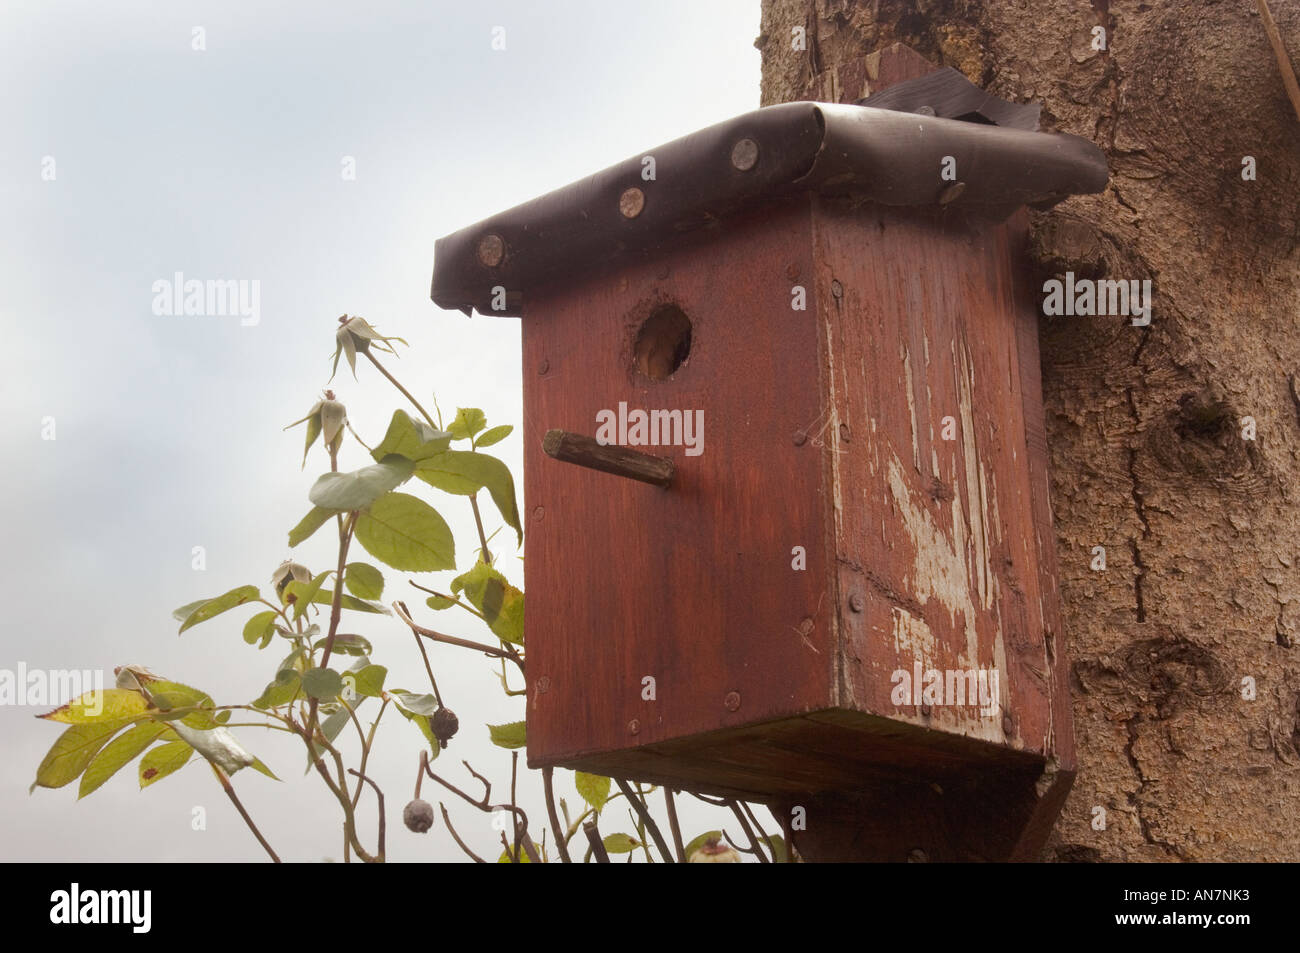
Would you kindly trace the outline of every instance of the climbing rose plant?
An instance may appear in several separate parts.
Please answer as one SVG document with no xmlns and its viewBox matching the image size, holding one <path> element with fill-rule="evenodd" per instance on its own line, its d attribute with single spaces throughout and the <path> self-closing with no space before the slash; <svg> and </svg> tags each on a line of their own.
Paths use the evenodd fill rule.
<svg viewBox="0 0 1300 953">
<path fill-rule="evenodd" d="M 487 726 L 492 743 L 511 752 L 511 800 L 493 803 L 489 781 L 465 763 L 484 791 L 477 798 L 431 770 L 460 728 L 457 716 L 444 703 L 427 649 L 430 642 L 483 653 L 499 661 L 501 688 L 510 697 L 526 694 L 509 683 L 512 669 L 521 682 L 525 670 L 524 595 L 494 564 L 479 498 L 484 491 L 520 546 L 523 536 L 513 477 L 502 460 L 483 451 L 511 434 L 511 425 L 489 427 L 482 410 L 461 407 L 446 426 L 435 402 L 432 416 L 378 359 L 405 340 L 383 335 L 363 318 L 343 315 L 336 330 L 332 380 L 343 356 L 356 377 L 357 357 L 366 358 L 414 410 L 395 409 L 381 440 L 369 448 L 348 422 L 346 408 L 329 389 L 293 427 L 306 424 L 303 467 L 319 440 L 330 465 L 307 492 L 311 508 L 287 535 L 293 548 L 330 524 L 338 539 L 335 565 L 317 570 L 288 559 L 273 571 L 267 591 L 250 584 L 186 604 L 173 613 L 181 633 L 242 606 L 256 609 L 243 626 L 243 640 L 251 646 L 285 650 L 261 694 L 247 703 L 219 705 L 203 690 L 158 676 L 140 665 L 119 666 L 114 688 L 89 692 L 39 717 L 66 726 L 39 766 L 33 787 L 60 788 L 79 780 L 80 799 L 134 761 L 141 789 L 151 786 L 197 758 L 205 761 L 244 822 L 272 861 L 280 859 L 239 799 L 232 778 L 246 767 L 278 780 L 272 770 L 243 745 L 243 729 L 287 731 L 302 741 L 309 765 L 337 801 L 343 822 L 344 858 L 380 863 L 386 858 L 385 794 L 365 772 L 381 721 L 392 711 L 421 732 L 414 796 L 402 811 L 403 824 L 413 833 L 425 833 L 437 823 L 433 806 L 419 796 L 427 778 L 479 811 L 504 817 L 499 862 L 573 861 L 570 845 L 581 830 L 585 860 L 609 861 L 609 855 L 641 852 L 647 861 L 738 862 L 741 856 L 720 831 L 707 831 L 683 844 L 672 790 L 662 791 L 672 843 L 671 847 L 646 803 L 656 788 L 576 771 L 574 783 L 585 804 L 573 817 L 563 797 L 557 809 L 551 768 L 542 770 L 549 826 L 535 839 L 526 813 L 515 801 L 518 750 L 527 745 L 524 721 Z M 478 536 L 471 566 L 454 578 L 446 594 L 409 580 L 430 611 L 461 610 L 475 616 L 492 639 L 480 642 L 446 635 L 417 622 L 404 600 L 382 604 L 387 582 L 384 572 L 425 573 L 458 569 L 454 534 L 435 506 L 408 490 L 422 483 L 444 494 L 468 499 Z M 367 637 L 341 628 L 343 621 L 395 613 L 412 632 L 423 659 L 429 691 L 394 687 Z M 692 796 L 732 810 L 749 844 L 741 849 L 764 861 L 786 861 L 785 840 L 765 834 L 751 806 L 741 801 Z M 379 820 L 375 841 L 366 843 L 356 826 L 357 807 L 368 789 L 376 800 Z M 599 834 L 601 814 L 620 798 L 626 800 L 631 833 Z M 373 461 L 357 470 L 340 471 L 338 459 L 348 433 Z M 482 861 L 459 837 L 445 804 L 438 807 L 452 837 L 471 858 Z M 349 721 L 356 725 L 356 745 L 339 740 Z M 378 709 L 366 731 L 358 718 L 366 707 Z M 358 547 L 375 562 L 358 560 Z"/>
</svg>

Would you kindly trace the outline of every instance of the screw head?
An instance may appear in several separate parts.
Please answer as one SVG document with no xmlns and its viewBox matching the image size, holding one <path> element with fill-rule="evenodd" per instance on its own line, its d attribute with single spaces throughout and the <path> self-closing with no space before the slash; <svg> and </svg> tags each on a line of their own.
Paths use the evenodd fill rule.
<svg viewBox="0 0 1300 953">
<path fill-rule="evenodd" d="M 924 105 L 919 107 L 915 110 L 915 114 L 933 117 L 937 115 L 932 106 Z"/>
<path fill-rule="evenodd" d="M 843 442 L 848 442 L 850 438 L 850 429 L 846 423 L 842 423 L 838 426 L 840 438 Z"/>
<path fill-rule="evenodd" d="M 795 432 L 793 435 L 793 443 L 797 446 L 801 446 L 805 444 L 808 436 L 806 432 L 800 430 Z"/>
<path fill-rule="evenodd" d="M 731 162 L 734 168 L 740 171 L 747 171 L 755 167 L 758 157 L 758 145 L 753 139 L 744 138 L 737 141 L 733 146 L 731 153 Z"/>
<path fill-rule="evenodd" d="M 538 366 L 538 371 L 539 375 L 546 375 L 550 369 L 549 360 L 543 359 Z"/>
<path fill-rule="evenodd" d="M 638 719 L 631 719 L 627 726 L 629 734 L 634 735 L 638 735 L 640 728 L 640 724 Z"/>
<path fill-rule="evenodd" d="M 544 507 L 540 506 L 535 507 L 532 513 L 533 520 L 537 522 L 543 521 L 544 513 Z"/>
<path fill-rule="evenodd" d="M 861 595 L 856 592 L 849 597 L 849 608 L 855 613 L 860 613 L 864 611 L 865 605 L 864 601 Z"/>
<path fill-rule="evenodd" d="M 928 862 L 928 856 L 925 851 L 917 848 L 910 851 L 907 858 L 907 863 L 924 863 Z"/>
<path fill-rule="evenodd" d="M 800 273 L 799 263 L 793 262 L 787 266 L 785 274 L 788 279 L 792 281 L 797 280 Z"/>
<path fill-rule="evenodd" d="M 836 280 L 832 280 L 831 287 L 832 294 L 837 300 L 843 297 L 843 287 L 840 281 Z"/>
<path fill-rule="evenodd" d="M 729 711 L 734 712 L 738 710 L 741 704 L 741 699 L 738 692 L 732 691 L 725 696 L 724 703 L 724 707 Z"/>
<path fill-rule="evenodd" d="M 619 199 L 619 211 L 626 219 L 632 219 L 641 214 L 645 204 L 645 196 L 642 190 L 636 187 L 630 187 L 622 192 Z"/>
<path fill-rule="evenodd" d="M 487 267 L 496 267 L 502 262 L 505 252 L 505 245 L 503 239 L 497 234 L 488 234 L 481 238 L 477 247 L 477 255 L 480 262 Z"/>
<path fill-rule="evenodd" d="M 1014 724 L 1010 714 L 1005 714 L 1002 720 L 1002 726 L 1005 735 L 1010 736 L 1013 734 Z"/>
<path fill-rule="evenodd" d="M 543 694 L 548 692 L 551 686 L 551 680 L 549 676 L 541 676 L 536 683 L 536 689 L 539 694 Z"/>
<path fill-rule="evenodd" d="M 931 706 L 923 703 L 920 707 L 920 713 L 924 718 L 929 718 L 932 712 Z"/>
</svg>

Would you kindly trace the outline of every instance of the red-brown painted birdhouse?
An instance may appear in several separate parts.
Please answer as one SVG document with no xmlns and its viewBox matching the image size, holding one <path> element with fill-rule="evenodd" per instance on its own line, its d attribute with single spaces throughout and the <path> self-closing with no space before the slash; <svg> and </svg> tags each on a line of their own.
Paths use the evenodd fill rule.
<svg viewBox="0 0 1300 953">
<path fill-rule="evenodd" d="M 783 805 L 828 792 L 912 789 L 1004 801 L 1011 846 L 1031 822 L 1032 803 L 1053 781 L 1054 817 L 1075 768 L 1040 392 L 1036 294 L 1024 259 L 1025 205 L 1044 206 L 1104 187 L 1108 173 L 1101 152 L 1085 140 L 914 107 L 903 94 L 887 108 L 800 102 L 761 109 L 666 144 L 437 241 L 432 297 L 439 306 L 523 318 L 528 761 Z"/>
</svg>

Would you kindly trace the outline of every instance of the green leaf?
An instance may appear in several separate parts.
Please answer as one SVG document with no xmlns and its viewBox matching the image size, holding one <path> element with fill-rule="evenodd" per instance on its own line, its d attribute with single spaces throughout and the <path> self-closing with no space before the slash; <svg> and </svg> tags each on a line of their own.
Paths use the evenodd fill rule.
<svg viewBox="0 0 1300 953">
<path fill-rule="evenodd" d="M 294 579 L 285 586 L 282 596 L 286 604 L 292 603 L 295 620 L 301 619 L 309 606 L 316 600 L 326 579 L 331 575 L 333 571 L 327 570 L 317 575 L 307 584 Z"/>
<path fill-rule="evenodd" d="M 381 604 L 364 601 L 344 593 L 341 597 L 340 604 L 342 608 L 374 614 L 391 614 L 389 609 Z M 311 602 L 319 605 L 332 606 L 334 590 L 321 588 L 313 597 Z"/>
<path fill-rule="evenodd" d="M 431 609 L 438 610 L 442 610 L 456 605 L 457 603 L 455 599 L 435 595 L 426 599 L 426 603 Z"/>
<path fill-rule="evenodd" d="M 379 569 L 367 563 L 361 562 L 353 562 L 347 564 L 345 568 L 345 587 L 356 597 L 367 600 L 376 600 L 382 597 L 384 586 L 384 577 Z"/>
<path fill-rule="evenodd" d="M 78 795 L 78 799 L 84 798 L 95 790 L 152 744 L 167 728 L 162 723 L 141 723 L 133 726 L 107 744 L 93 758 L 83 773 Z"/>
<path fill-rule="evenodd" d="M 418 694 L 399 689 L 395 689 L 389 693 L 394 704 L 400 711 L 409 716 L 416 716 L 431 717 L 438 709 L 438 704 L 434 695 L 430 694 Z"/>
<path fill-rule="evenodd" d="M 429 719 L 438 708 L 436 698 L 430 694 L 419 695 L 399 689 L 395 689 L 389 692 L 389 698 L 400 713 L 420 729 L 431 749 L 431 760 L 436 758 L 441 749 L 440 743 L 433 734 Z"/>
<path fill-rule="evenodd" d="M 244 603 L 260 599 L 260 592 L 256 586 L 246 585 L 231 590 L 217 597 L 205 601 L 185 618 L 179 630 L 179 634 L 196 625 Z"/>
<path fill-rule="evenodd" d="M 781 835 L 767 835 L 765 839 L 777 863 L 789 863 L 788 854 L 784 840 Z"/>
<path fill-rule="evenodd" d="M 454 439 L 464 439 L 476 434 L 486 426 L 486 417 L 482 410 L 475 408 L 458 408 L 456 416 L 449 426 L 448 431 Z"/>
<path fill-rule="evenodd" d="M 254 758 L 253 762 L 250 766 L 261 773 L 274 780 L 279 781 L 280 779 L 258 758 Z"/>
<path fill-rule="evenodd" d="M 519 851 L 517 861 L 512 861 L 511 856 L 511 851 L 504 848 L 497 862 L 509 864 L 514 862 L 523 863 L 533 863 L 527 853 L 521 845 Z"/>
<path fill-rule="evenodd" d="M 359 634 L 350 634 L 338 633 L 335 637 L 332 650 L 334 654 L 339 655 L 358 657 L 368 655 L 372 650 L 371 642 Z M 313 647 L 322 649 L 329 637 L 325 637 L 317 641 Z"/>
<path fill-rule="evenodd" d="M 300 687 L 301 679 L 300 674 L 292 669 L 282 669 L 276 674 L 276 679 L 265 688 L 261 696 L 252 703 L 254 707 L 265 710 L 288 704 L 294 700 Z"/>
<path fill-rule="evenodd" d="M 419 462 L 414 474 L 421 480 L 447 492 L 460 495 L 469 495 L 483 488 L 487 489 L 506 523 L 516 530 L 518 539 L 522 543 L 522 530 L 519 518 L 513 477 L 505 463 L 494 456 L 476 452 L 450 450 Z"/>
<path fill-rule="evenodd" d="M 38 768 L 36 779 L 29 789 L 29 793 L 37 787 L 58 788 L 68 784 L 82 773 L 112 736 L 129 722 L 123 720 L 107 722 L 73 724 L 62 733 L 49 750 Z"/>
<path fill-rule="evenodd" d="M 704 845 L 708 840 L 712 839 L 720 841 L 724 838 L 721 831 L 709 831 L 699 835 L 690 841 L 685 847 L 684 851 L 688 859 L 690 858 L 693 853 Z"/>
<path fill-rule="evenodd" d="M 309 500 L 318 507 L 336 511 L 350 511 L 362 509 L 409 479 L 414 471 L 415 464 L 407 458 L 391 453 L 379 463 L 348 473 L 325 473 L 318 478 L 309 493 Z"/>
<path fill-rule="evenodd" d="M 619 854 L 628 853 L 641 846 L 641 842 L 626 834 L 620 833 L 615 833 L 603 837 L 603 843 L 607 851 L 612 854 Z"/>
<path fill-rule="evenodd" d="M 267 610 L 253 615 L 245 624 L 243 632 L 243 640 L 250 645 L 260 642 L 259 649 L 265 649 L 273 639 L 275 632 L 275 621 L 279 614 L 273 610 Z"/>
<path fill-rule="evenodd" d="M 149 751 L 141 761 L 138 772 L 140 788 L 142 789 L 175 772 L 187 763 L 195 750 L 184 741 L 173 741 L 158 746 Z"/>
<path fill-rule="evenodd" d="M 359 670 L 348 673 L 344 676 L 345 680 L 352 679 L 353 690 L 357 695 L 369 697 L 378 697 L 382 694 L 384 682 L 387 674 L 387 667 L 376 664 L 369 664 Z"/>
<path fill-rule="evenodd" d="M 294 528 L 289 531 L 289 546 L 294 547 L 311 536 L 335 514 L 331 511 L 318 506 L 312 509 Z"/>
<path fill-rule="evenodd" d="M 481 612 L 491 631 L 504 641 L 519 645 L 524 643 L 524 593 L 510 584 L 501 573 L 494 568 L 480 561 L 468 572 L 454 579 L 452 583 L 452 592 L 458 594 L 463 591 L 470 602 Z"/>
<path fill-rule="evenodd" d="M 210 600 L 207 598 L 203 598 L 181 607 L 173 611 L 172 616 L 179 621 L 183 622 L 196 610 Z"/>
<path fill-rule="evenodd" d="M 327 700 L 336 698 L 342 690 L 343 684 L 340 674 L 332 669 L 316 667 L 307 670 L 302 677 L 302 686 L 308 697 Z"/>
<path fill-rule="evenodd" d="M 355 533 L 356 538 L 371 555 L 397 570 L 423 572 L 455 569 L 454 541 L 450 528 L 436 510 L 414 496 L 391 491 L 374 502 L 369 509 L 358 517 Z"/>
<path fill-rule="evenodd" d="M 452 438 L 451 434 L 437 430 L 422 421 L 412 418 L 404 411 L 398 410 L 394 412 L 385 437 L 372 452 L 372 457 L 377 461 L 381 461 L 390 454 L 397 454 L 413 462 L 417 462 L 447 449 Z"/>
<path fill-rule="evenodd" d="M 186 725 L 196 728 L 212 728 L 217 725 L 212 710 L 216 704 L 209 695 L 195 688 L 179 683 L 161 680 L 151 682 L 146 686 L 154 706 L 161 712 L 166 713 L 176 709 L 194 708 L 207 709 L 187 713 L 179 718 Z M 159 720 L 165 721 L 172 720 L 178 716 L 166 717 L 159 715 Z"/>
<path fill-rule="evenodd" d="M 514 429 L 512 425 L 502 425 L 490 429 L 478 436 L 474 442 L 475 447 L 480 448 L 490 446 L 499 442 L 509 435 Z"/>
<path fill-rule="evenodd" d="M 519 721 L 500 725 L 488 725 L 491 741 L 498 746 L 508 749 L 518 749 L 526 746 L 526 722 Z"/>
<path fill-rule="evenodd" d="M 139 692 L 115 688 L 88 692 L 76 699 L 38 717 L 52 721 L 73 724 L 93 724 L 116 723 L 120 725 L 132 720 L 136 720 L 148 714 L 148 703 Z"/>
<path fill-rule="evenodd" d="M 575 784 L 579 793 L 592 809 L 599 812 L 608 800 L 611 788 L 611 782 L 610 778 L 579 771 L 575 775 Z"/>
</svg>

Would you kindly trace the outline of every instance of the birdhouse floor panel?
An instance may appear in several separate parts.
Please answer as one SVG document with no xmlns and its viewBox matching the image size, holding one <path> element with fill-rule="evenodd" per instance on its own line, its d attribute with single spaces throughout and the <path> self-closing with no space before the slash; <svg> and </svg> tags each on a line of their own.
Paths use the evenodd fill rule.
<svg viewBox="0 0 1300 953">
<path fill-rule="evenodd" d="M 561 760 L 559 766 L 719 795 L 764 800 L 825 791 L 864 790 L 880 784 L 919 780 L 940 785 L 967 783 L 963 780 L 993 768 L 1037 776 L 1044 762 L 1033 755 L 856 712 L 830 709 L 805 716 L 730 729 L 641 747 Z"/>
</svg>

